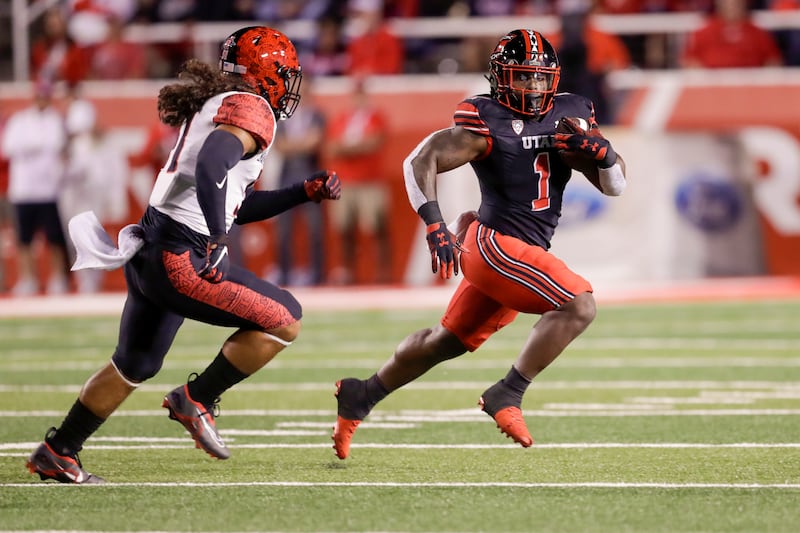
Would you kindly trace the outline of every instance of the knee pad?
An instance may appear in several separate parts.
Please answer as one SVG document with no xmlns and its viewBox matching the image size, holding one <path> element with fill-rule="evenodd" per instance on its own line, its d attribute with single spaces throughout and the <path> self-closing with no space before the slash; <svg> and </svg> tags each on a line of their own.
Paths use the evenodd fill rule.
<svg viewBox="0 0 800 533">
<path fill-rule="evenodd" d="M 161 369 L 163 362 L 164 356 L 156 356 L 143 352 L 121 352 L 118 347 L 111 359 L 112 363 L 120 374 L 122 378 L 132 384 L 137 384 L 145 381 L 155 376 Z"/>
</svg>

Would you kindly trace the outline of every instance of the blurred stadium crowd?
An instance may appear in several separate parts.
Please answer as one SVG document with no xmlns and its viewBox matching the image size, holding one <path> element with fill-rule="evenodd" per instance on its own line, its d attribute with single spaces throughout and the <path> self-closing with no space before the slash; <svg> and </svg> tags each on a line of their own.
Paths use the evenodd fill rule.
<svg viewBox="0 0 800 533">
<path fill-rule="evenodd" d="M 237 0 L 222 2 L 212 0 L 66 0 L 49 2 L 50 8 L 30 25 L 31 56 L 30 75 L 75 83 L 85 80 L 103 80 L 171 77 L 179 65 L 196 51 L 189 28 L 199 23 L 251 21 L 280 27 L 288 22 L 305 21 L 315 26 L 308 36 L 295 38 L 305 71 L 315 75 L 484 72 L 486 65 L 486 50 L 498 36 L 469 36 L 433 38 L 403 37 L 393 32 L 391 22 L 422 17 L 446 19 L 484 17 L 558 17 L 561 29 L 546 34 L 556 45 L 564 63 L 586 64 L 593 73 L 623 68 L 672 68 L 684 66 L 728 67 L 800 64 L 800 29 L 763 30 L 750 21 L 752 11 L 800 11 L 800 0 Z M 651 33 L 617 35 L 601 31 L 591 20 L 598 15 L 698 13 L 706 17 L 703 27 L 683 37 L 679 50 L 665 50 L 665 36 Z M 183 29 L 181 38 L 171 34 L 169 41 L 129 39 L 130 26 L 158 26 L 172 23 Z M 706 48 L 718 45 L 727 50 L 710 52 Z"/>
</svg>

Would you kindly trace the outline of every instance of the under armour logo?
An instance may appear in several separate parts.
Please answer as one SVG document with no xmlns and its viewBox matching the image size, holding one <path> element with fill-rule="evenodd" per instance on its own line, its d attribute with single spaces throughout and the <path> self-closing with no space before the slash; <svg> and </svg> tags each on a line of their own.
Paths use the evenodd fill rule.
<svg viewBox="0 0 800 533">
<path fill-rule="evenodd" d="M 438 241 L 437 245 L 440 247 L 444 247 L 448 245 L 449 244 L 449 240 L 447 238 L 445 233 L 441 232 L 436 234 L 436 239 L 437 237 Z"/>
</svg>

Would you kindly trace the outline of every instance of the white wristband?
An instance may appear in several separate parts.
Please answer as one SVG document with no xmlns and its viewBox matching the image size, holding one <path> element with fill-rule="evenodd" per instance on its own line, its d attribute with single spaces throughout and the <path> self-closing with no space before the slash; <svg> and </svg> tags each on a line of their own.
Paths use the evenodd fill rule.
<svg viewBox="0 0 800 533">
<path fill-rule="evenodd" d="M 415 150 L 403 161 L 404 181 L 409 201 L 415 211 L 419 210 L 419 207 L 428 201 L 418 184 L 416 180 L 411 162 L 419 150 Z"/>
<path fill-rule="evenodd" d="M 608 168 L 599 168 L 599 183 L 604 194 L 611 196 L 618 196 L 622 194 L 626 187 L 627 181 L 623 173 L 619 163 L 616 163 Z"/>
</svg>

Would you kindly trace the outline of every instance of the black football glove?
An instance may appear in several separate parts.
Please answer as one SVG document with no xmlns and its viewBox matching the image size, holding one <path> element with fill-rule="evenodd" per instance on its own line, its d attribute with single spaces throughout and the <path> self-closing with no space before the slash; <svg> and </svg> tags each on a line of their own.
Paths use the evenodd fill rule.
<svg viewBox="0 0 800 533">
<path fill-rule="evenodd" d="M 433 273 L 438 273 L 442 279 L 448 279 L 459 273 L 459 262 L 458 253 L 460 249 L 453 234 L 448 229 L 444 222 L 438 222 L 427 226 L 427 240 L 431 256 Z"/>
<path fill-rule="evenodd" d="M 227 236 L 220 236 L 216 237 L 211 237 L 207 245 L 205 262 L 202 268 L 197 272 L 201 277 L 212 283 L 219 283 L 225 279 L 228 273 L 230 265 L 227 244 Z"/>
<path fill-rule="evenodd" d="M 338 200 L 341 196 L 341 183 L 335 171 L 323 170 L 315 173 L 304 182 L 305 191 L 310 200 L 319 203 L 323 200 Z"/>
<path fill-rule="evenodd" d="M 553 146 L 557 149 L 580 153 L 591 159 L 595 160 L 599 168 L 610 168 L 616 161 L 617 157 L 609 141 L 599 134 L 593 135 L 586 133 L 556 133 L 554 136 L 554 142 Z"/>
</svg>

